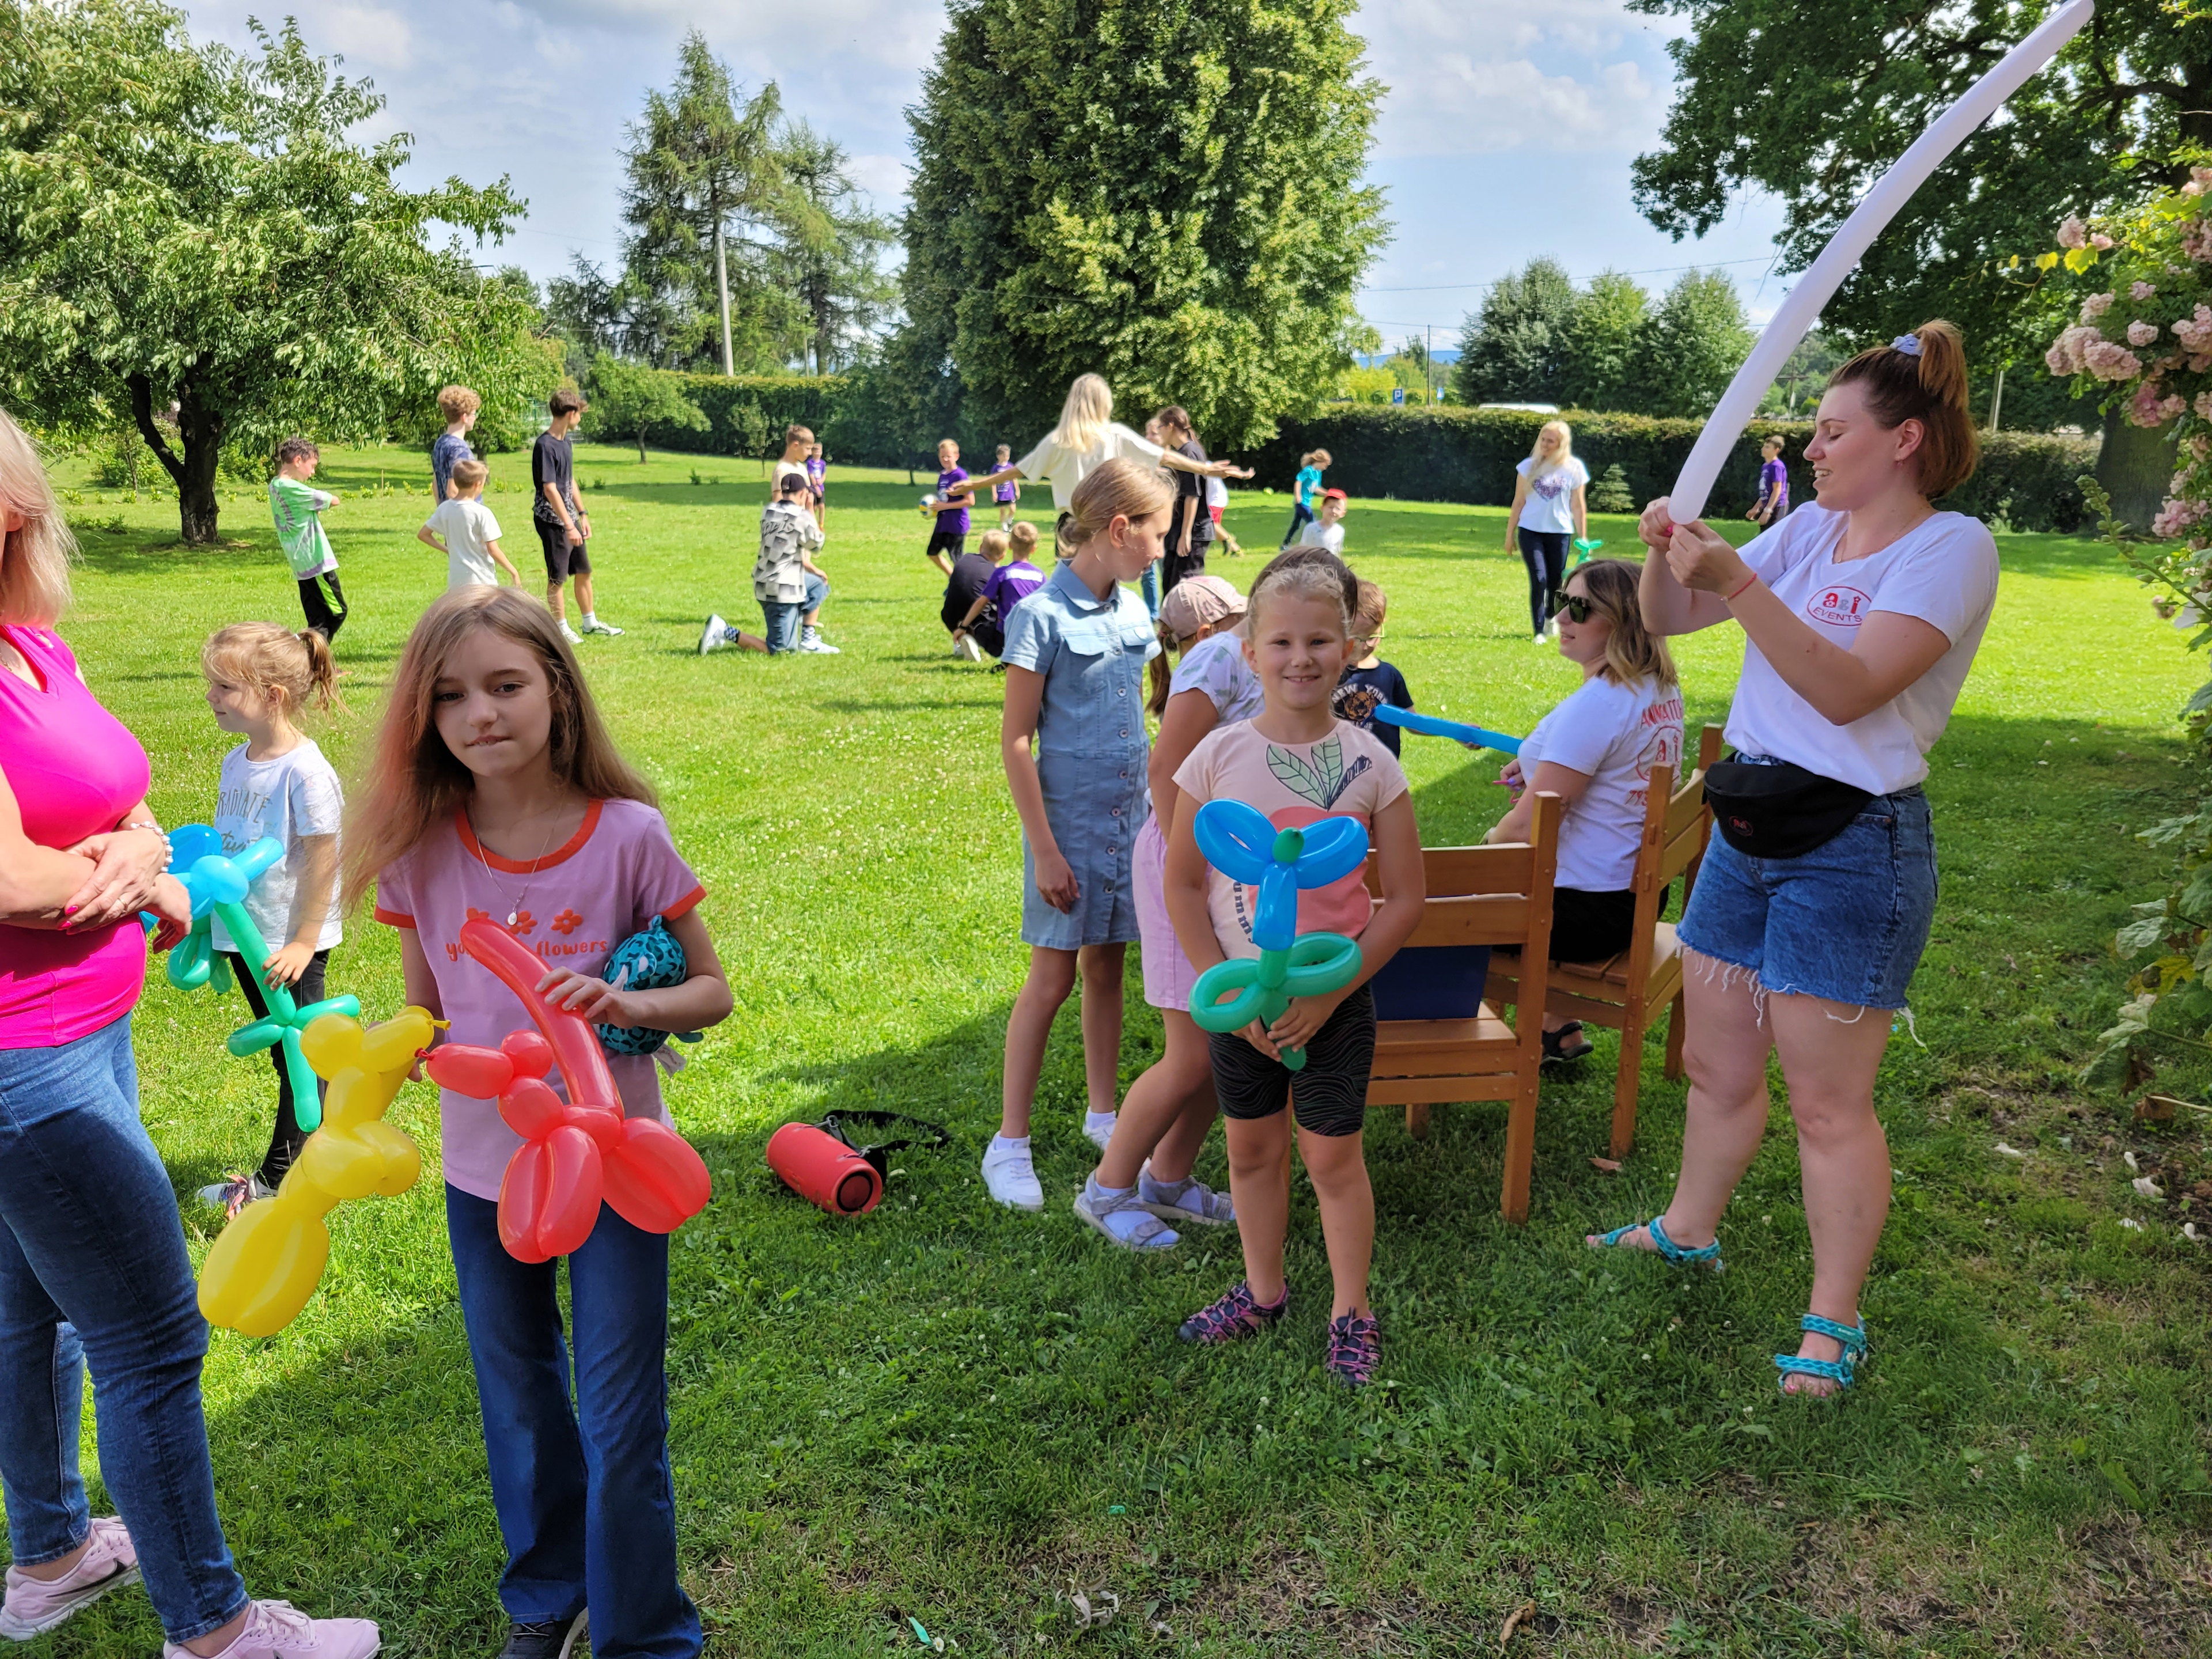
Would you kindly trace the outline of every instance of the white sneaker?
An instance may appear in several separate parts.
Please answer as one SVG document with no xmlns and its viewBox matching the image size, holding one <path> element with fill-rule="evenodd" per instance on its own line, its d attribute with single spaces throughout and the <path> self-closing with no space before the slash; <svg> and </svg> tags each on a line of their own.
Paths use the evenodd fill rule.
<svg viewBox="0 0 2212 1659">
<path fill-rule="evenodd" d="M 626 631 L 592 617 L 586 619 L 583 631 L 586 634 L 593 634 L 616 637 L 622 636 Z"/>
<path fill-rule="evenodd" d="M 981 662 L 983 654 L 980 647 L 971 635 L 963 635 L 955 641 L 954 651 L 955 656 L 969 662 Z"/>
<path fill-rule="evenodd" d="M 1545 633 L 1539 631 L 1533 635 L 1533 643 L 1539 647 L 1544 647 L 1551 642 Z"/>
<path fill-rule="evenodd" d="M 727 644 L 728 625 L 719 614 L 710 614 L 702 629 L 698 647 L 699 654 L 704 655 Z"/>
<path fill-rule="evenodd" d="M 817 629 L 804 628 L 798 648 L 801 653 L 815 654 L 841 654 L 840 648 L 831 645 L 823 639 Z"/>
<path fill-rule="evenodd" d="M 240 1632 L 216 1659 L 369 1659 L 380 1650 L 380 1632 L 374 1622 L 356 1619 L 313 1620 L 283 1601 L 254 1601 L 250 1604 Z M 162 1659 L 192 1659 L 189 1650 L 179 1644 L 164 1642 Z"/>
<path fill-rule="evenodd" d="M 573 645 L 581 643 L 582 636 L 573 629 L 564 617 L 560 620 L 558 624 L 561 634 L 566 641 Z"/>
<path fill-rule="evenodd" d="M 1041 1186 L 1034 1170 L 1030 1146 L 1027 1137 L 1015 1142 L 994 1134 L 986 1151 L 981 1170 L 989 1196 L 1003 1206 L 1030 1212 L 1042 1211 L 1043 1200 Z"/>
<path fill-rule="evenodd" d="M 1115 1112 L 1097 1113 L 1086 1110 L 1084 1131 L 1085 1136 L 1103 1152 L 1110 1141 L 1118 1116 Z"/>
</svg>

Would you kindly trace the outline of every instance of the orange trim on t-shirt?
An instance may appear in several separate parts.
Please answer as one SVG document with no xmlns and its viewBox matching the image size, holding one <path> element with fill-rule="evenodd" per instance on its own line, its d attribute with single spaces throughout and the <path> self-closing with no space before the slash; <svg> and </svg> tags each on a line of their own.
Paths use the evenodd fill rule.
<svg viewBox="0 0 2212 1659">
<path fill-rule="evenodd" d="M 482 847 L 474 834 L 465 806 L 456 811 L 456 829 L 465 851 L 491 869 L 509 874 L 532 874 L 561 864 L 581 850 L 592 835 L 600 817 L 603 801 L 595 798 L 588 802 L 586 814 L 577 831 L 562 847 L 533 860 L 521 861 L 511 860 Z"/>
<path fill-rule="evenodd" d="M 664 921 L 672 921 L 689 913 L 699 904 L 706 896 L 703 886 L 697 886 L 689 894 L 659 914 Z"/>
<path fill-rule="evenodd" d="M 397 927 L 414 929 L 417 927 L 414 916 L 394 911 L 388 910 L 380 905 L 374 909 L 374 921 Z"/>
</svg>

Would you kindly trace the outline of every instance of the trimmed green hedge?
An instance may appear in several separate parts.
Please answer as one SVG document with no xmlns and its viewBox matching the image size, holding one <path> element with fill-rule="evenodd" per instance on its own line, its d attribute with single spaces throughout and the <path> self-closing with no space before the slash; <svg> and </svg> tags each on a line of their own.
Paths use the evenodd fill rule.
<svg viewBox="0 0 2212 1659">
<path fill-rule="evenodd" d="M 707 416 L 709 426 L 702 431 L 675 427 L 648 427 L 645 439 L 649 445 L 672 451 L 762 459 L 781 453 L 785 428 L 795 422 L 823 433 L 848 392 L 845 376 L 762 375 L 727 377 L 658 370 Z M 631 435 L 591 432 L 589 415 L 586 417 L 586 434 L 597 441 L 623 442 Z M 853 455 L 836 458 L 857 464 L 877 464 L 866 457 Z"/>
<path fill-rule="evenodd" d="M 1355 495 L 1508 506 L 1513 492 L 1516 464 L 1528 455 L 1548 415 L 1531 411 L 1440 407 L 1337 405 L 1307 421 L 1285 422 L 1276 439 L 1238 460 L 1255 467 L 1263 487 L 1287 488 L 1304 452 L 1325 447 L 1334 457 L 1327 482 Z M 2096 440 L 2001 433 L 1984 440 L 1983 461 L 1972 480 L 1943 505 L 2024 530 L 2073 531 L 2087 521 L 2075 478 L 2095 466 Z M 1574 429 L 1574 451 L 1595 477 L 1619 463 L 1638 503 L 1667 493 L 1701 429 L 1700 422 L 1569 410 L 1562 414 Z M 1813 482 L 1802 453 L 1813 431 L 1808 422 L 1755 421 L 1738 440 L 1713 490 L 1709 514 L 1738 516 L 1756 499 L 1760 442 L 1770 432 L 1783 434 L 1794 503 L 1811 499 Z"/>
</svg>

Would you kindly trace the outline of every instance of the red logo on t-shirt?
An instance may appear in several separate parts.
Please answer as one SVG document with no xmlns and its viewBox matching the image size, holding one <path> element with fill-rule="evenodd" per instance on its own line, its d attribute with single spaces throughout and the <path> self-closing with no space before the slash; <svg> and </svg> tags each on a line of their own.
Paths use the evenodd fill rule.
<svg viewBox="0 0 2212 1659">
<path fill-rule="evenodd" d="M 1832 586 L 1814 591 L 1805 607 L 1806 614 L 1815 621 L 1834 626 L 1854 627 L 1861 625 L 1870 603 L 1870 597 L 1857 589 L 1844 586 Z"/>
</svg>

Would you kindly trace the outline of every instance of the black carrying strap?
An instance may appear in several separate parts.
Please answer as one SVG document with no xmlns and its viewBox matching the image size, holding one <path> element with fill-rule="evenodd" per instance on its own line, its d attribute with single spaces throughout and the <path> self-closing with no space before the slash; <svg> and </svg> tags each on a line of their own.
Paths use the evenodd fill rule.
<svg viewBox="0 0 2212 1659">
<path fill-rule="evenodd" d="M 1800 857 L 1827 843 L 1850 825 L 1874 797 L 1870 792 L 1785 762 L 1750 763 L 1732 758 L 1708 768 L 1704 788 L 1719 832 L 1729 845 L 1748 856 L 1778 860 Z"/>
<path fill-rule="evenodd" d="M 920 1143 L 939 1147 L 950 1144 L 950 1137 L 941 1126 L 899 1113 L 876 1109 L 853 1109 L 829 1114 L 815 1127 L 854 1150 L 875 1168 L 879 1176 L 888 1177 L 890 1154 Z M 920 1133 L 873 1146 L 863 1146 L 855 1144 L 843 1127 L 848 1122 L 880 1128 L 911 1124 Z"/>
</svg>

